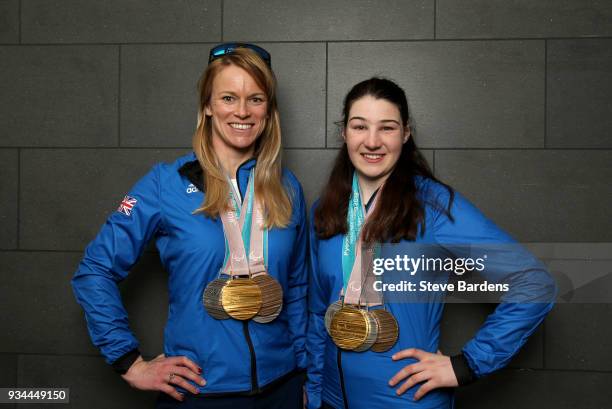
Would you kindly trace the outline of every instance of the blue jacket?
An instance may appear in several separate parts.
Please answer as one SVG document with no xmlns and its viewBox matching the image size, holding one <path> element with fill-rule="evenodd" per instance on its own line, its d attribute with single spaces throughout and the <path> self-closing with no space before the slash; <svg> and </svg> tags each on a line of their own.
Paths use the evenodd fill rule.
<svg viewBox="0 0 612 409">
<path fill-rule="evenodd" d="M 309 409 L 319 408 L 322 400 L 336 409 L 439 408 L 453 407 L 453 391 L 438 389 L 431 391 L 417 402 L 413 401 L 414 394 L 422 384 L 417 384 L 399 397 L 395 393 L 396 388 L 388 385 L 389 379 L 405 366 L 414 363 L 415 359 L 392 360 L 391 356 L 398 351 L 412 347 L 435 353 L 438 349 L 440 331 L 439 327 L 444 305 L 440 302 L 418 303 L 386 303 L 387 308 L 397 319 L 400 328 L 398 342 L 388 351 L 384 353 L 339 351 L 327 333 L 324 324 L 324 317 L 327 307 L 338 299 L 343 284 L 341 253 L 343 236 L 339 235 L 323 240 L 317 237 L 312 226 L 310 233 L 312 273 L 309 288 L 309 306 L 310 314 L 307 341 L 309 360 L 307 388 Z M 462 352 L 473 375 L 479 378 L 504 366 L 526 341 L 552 307 L 550 294 L 555 292 L 554 282 L 533 256 L 525 251 L 521 259 L 522 269 L 513 279 L 517 291 L 530 285 L 524 273 L 529 271 L 530 279 L 536 275 L 542 287 L 535 290 L 530 287 L 527 292 L 548 293 L 547 303 L 501 303 L 476 334 L 464 347 Z M 416 242 L 435 244 L 516 243 L 462 196 L 456 192 L 451 209 L 452 221 L 444 210 L 450 197 L 446 188 L 430 179 L 416 178 L 418 195 L 425 208 L 425 228 L 423 237 L 418 233 Z"/>
<path fill-rule="evenodd" d="M 267 258 L 268 273 L 279 281 L 283 289 L 284 307 L 278 318 L 266 325 L 251 321 L 217 320 L 208 315 L 202 304 L 202 294 L 208 283 L 216 278 L 224 261 L 225 251 L 223 228 L 220 218 L 214 219 L 193 213 L 203 202 L 201 169 L 193 153 L 177 159 L 173 164 L 158 164 L 131 189 L 128 196 L 136 201 L 131 210 L 114 212 L 88 247 L 72 281 L 74 291 L 86 314 L 88 329 L 93 342 L 101 351 L 108 363 L 112 363 L 138 347 L 139 343 L 130 329 L 127 315 L 120 298 L 118 283 L 125 278 L 151 238 L 155 239 L 162 264 L 168 273 L 169 297 L 168 319 L 164 334 L 164 352 L 166 356 L 186 356 L 202 367 L 207 386 L 198 388 L 202 394 L 236 392 L 257 393 L 266 385 L 300 368 L 306 368 L 305 336 L 307 321 L 306 293 L 308 277 L 306 206 L 301 186 L 290 172 L 284 170 L 283 179 L 293 205 L 293 211 L 289 227 L 269 230 Z M 255 163 L 254 159 L 241 164 L 236 175 L 240 191 L 244 198 L 249 174 Z"/>
</svg>

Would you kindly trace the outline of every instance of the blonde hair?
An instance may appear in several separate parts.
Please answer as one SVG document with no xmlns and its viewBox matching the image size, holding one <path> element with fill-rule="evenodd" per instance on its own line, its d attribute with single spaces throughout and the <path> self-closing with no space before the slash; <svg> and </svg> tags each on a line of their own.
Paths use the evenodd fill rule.
<svg viewBox="0 0 612 409">
<path fill-rule="evenodd" d="M 228 203 L 229 187 L 218 158 L 212 146 L 212 119 L 206 116 L 205 109 L 210 104 L 214 77 L 224 68 L 230 65 L 234 65 L 245 70 L 263 90 L 267 98 L 267 117 L 261 134 L 255 143 L 255 156 L 257 160 L 254 178 L 256 195 L 264 210 L 266 227 L 286 227 L 290 222 L 292 205 L 289 197 L 283 186 L 281 164 L 281 129 L 276 97 L 276 80 L 272 71 L 254 51 L 246 48 L 238 48 L 231 53 L 213 61 L 208 65 L 198 83 L 199 97 L 198 123 L 193 138 L 193 149 L 204 172 L 205 200 L 195 213 L 202 213 L 214 218 L 218 217 L 220 212 L 227 209 Z"/>
</svg>

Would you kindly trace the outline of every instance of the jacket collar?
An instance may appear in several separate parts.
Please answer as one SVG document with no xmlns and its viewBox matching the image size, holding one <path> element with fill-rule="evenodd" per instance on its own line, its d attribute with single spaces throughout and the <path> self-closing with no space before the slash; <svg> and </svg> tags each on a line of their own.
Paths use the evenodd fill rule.
<svg viewBox="0 0 612 409">
<path fill-rule="evenodd" d="M 202 192 L 205 191 L 203 171 L 197 159 L 187 162 L 178 169 L 179 174 L 186 178 L 197 188 Z M 243 198 L 248 182 L 249 174 L 256 164 L 256 158 L 249 158 L 239 166 L 235 175 L 233 175 L 237 180 L 237 181 L 241 195 Z"/>
</svg>

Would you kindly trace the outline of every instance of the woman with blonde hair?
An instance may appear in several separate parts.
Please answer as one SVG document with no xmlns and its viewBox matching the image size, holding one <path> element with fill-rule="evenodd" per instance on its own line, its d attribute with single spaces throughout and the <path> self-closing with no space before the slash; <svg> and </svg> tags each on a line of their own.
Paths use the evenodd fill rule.
<svg viewBox="0 0 612 409">
<path fill-rule="evenodd" d="M 193 138 L 193 152 L 177 159 L 173 164 L 158 164 L 133 187 L 87 249 L 72 282 L 77 299 L 84 308 L 92 341 L 100 349 L 106 360 L 133 388 L 161 391 L 156 407 L 219 408 L 223 407 L 302 408 L 302 371 L 306 366 L 305 346 L 307 269 L 306 262 L 307 234 L 305 201 L 300 184 L 292 174 L 281 167 L 281 135 L 276 96 L 276 84 L 268 51 L 251 44 L 229 43 L 213 47 L 208 65 L 199 83 L 198 125 Z M 125 277 L 151 238 L 155 238 L 162 263 L 169 274 L 169 314 L 165 330 L 164 353 L 147 362 L 140 356 L 139 345 L 128 325 L 127 314 L 121 303 L 117 283 Z"/>
</svg>

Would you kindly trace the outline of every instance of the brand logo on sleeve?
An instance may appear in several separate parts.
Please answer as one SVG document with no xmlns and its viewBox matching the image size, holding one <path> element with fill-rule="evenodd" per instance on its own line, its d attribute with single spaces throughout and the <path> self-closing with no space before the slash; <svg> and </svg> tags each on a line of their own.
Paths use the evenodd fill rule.
<svg viewBox="0 0 612 409">
<path fill-rule="evenodd" d="M 199 191 L 193 184 L 189 184 L 186 190 L 186 193 L 194 193 Z"/>
<path fill-rule="evenodd" d="M 117 211 L 126 215 L 127 216 L 131 216 L 131 213 L 137 202 L 137 199 L 130 196 L 126 195 L 121 203 L 118 208 Z"/>
</svg>

